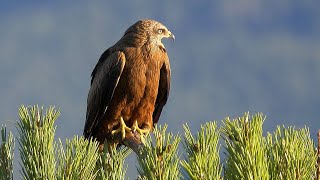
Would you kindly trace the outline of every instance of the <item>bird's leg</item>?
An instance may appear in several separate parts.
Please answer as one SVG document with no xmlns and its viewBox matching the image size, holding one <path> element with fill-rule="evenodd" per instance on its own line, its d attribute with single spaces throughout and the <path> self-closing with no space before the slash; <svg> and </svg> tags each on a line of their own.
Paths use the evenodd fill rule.
<svg viewBox="0 0 320 180">
<path fill-rule="evenodd" d="M 126 133 L 126 132 L 130 132 L 132 130 L 128 127 L 127 127 L 122 117 L 120 117 L 120 121 L 119 128 L 115 130 L 114 130 L 110 133 L 113 135 L 120 132 L 122 133 L 122 139 L 125 139 Z"/>
</svg>

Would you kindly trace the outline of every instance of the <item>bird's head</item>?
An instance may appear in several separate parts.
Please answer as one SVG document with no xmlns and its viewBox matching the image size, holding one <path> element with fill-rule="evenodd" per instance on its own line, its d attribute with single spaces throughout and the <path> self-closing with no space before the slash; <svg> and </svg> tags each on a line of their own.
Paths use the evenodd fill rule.
<svg viewBox="0 0 320 180">
<path fill-rule="evenodd" d="M 161 23 L 157 21 L 148 19 L 144 19 L 146 20 L 141 20 L 132 25 L 126 32 L 125 34 L 131 33 L 135 33 L 143 36 L 147 39 L 149 43 L 162 46 L 164 47 L 161 41 L 164 38 L 169 38 L 173 40 L 175 40 L 175 36 L 168 30 L 168 28 Z"/>
<path fill-rule="evenodd" d="M 150 29 L 149 31 L 148 29 L 149 35 L 150 36 L 155 37 L 157 39 L 161 41 L 163 37 L 164 38 L 170 38 L 174 40 L 175 38 L 175 36 L 169 31 L 167 27 L 166 27 L 162 24 L 156 21 L 152 20 L 153 21 L 153 25 Z"/>
</svg>

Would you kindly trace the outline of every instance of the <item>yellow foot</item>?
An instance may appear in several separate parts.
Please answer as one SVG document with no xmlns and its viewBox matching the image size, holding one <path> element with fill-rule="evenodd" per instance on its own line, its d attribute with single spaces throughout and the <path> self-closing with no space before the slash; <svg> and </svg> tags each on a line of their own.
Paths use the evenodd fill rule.
<svg viewBox="0 0 320 180">
<path fill-rule="evenodd" d="M 120 132 L 122 133 L 122 139 L 125 139 L 126 133 L 126 132 L 130 132 L 132 130 L 128 127 L 127 127 L 122 117 L 120 117 L 120 125 L 118 129 L 112 131 L 111 134 L 113 135 Z"/>
<path fill-rule="evenodd" d="M 143 144 L 145 144 L 145 135 L 149 134 L 150 131 L 151 130 L 146 128 L 144 129 L 139 128 L 138 123 L 139 122 L 135 121 L 131 129 L 132 129 L 133 132 L 138 132 L 140 135 L 140 139 Z"/>
<path fill-rule="evenodd" d="M 138 123 L 139 122 L 135 121 L 132 127 L 133 132 L 137 131 L 140 135 L 144 135 L 149 134 L 150 130 L 150 129 L 145 128 L 147 129 L 143 129 L 139 128 Z"/>
</svg>

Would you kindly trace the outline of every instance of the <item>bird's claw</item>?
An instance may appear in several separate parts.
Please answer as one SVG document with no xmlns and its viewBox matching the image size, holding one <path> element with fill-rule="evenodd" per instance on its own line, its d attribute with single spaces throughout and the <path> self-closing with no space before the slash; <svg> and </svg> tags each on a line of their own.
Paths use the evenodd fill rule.
<svg viewBox="0 0 320 180">
<path fill-rule="evenodd" d="M 141 135 L 144 135 L 149 133 L 151 131 L 147 128 L 142 128 L 144 129 L 139 128 L 138 123 L 139 122 L 135 121 L 131 129 L 132 129 L 133 132 L 137 132 Z"/>
<path fill-rule="evenodd" d="M 139 122 L 135 121 L 131 129 L 132 129 L 133 132 L 137 132 L 141 135 L 140 136 L 141 141 L 144 145 L 145 141 L 145 135 L 149 134 L 150 130 L 151 129 L 145 128 L 141 129 L 138 125 L 138 123 Z"/>
<path fill-rule="evenodd" d="M 117 133 L 121 132 L 122 136 L 122 139 L 125 139 L 126 135 L 126 132 L 130 132 L 132 130 L 128 127 L 127 127 L 122 117 L 120 117 L 120 124 L 118 129 L 112 131 L 111 134 L 113 135 Z"/>
</svg>

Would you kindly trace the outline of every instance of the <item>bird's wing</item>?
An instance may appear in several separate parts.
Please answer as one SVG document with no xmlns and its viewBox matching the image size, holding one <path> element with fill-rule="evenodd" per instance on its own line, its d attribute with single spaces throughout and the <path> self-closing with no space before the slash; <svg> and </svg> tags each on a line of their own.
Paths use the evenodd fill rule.
<svg viewBox="0 0 320 180">
<path fill-rule="evenodd" d="M 92 130 L 98 123 L 100 119 L 106 111 L 112 99 L 113 94 L 117 85 L 125 65 L 125 53 L 118 51 L 112 53 L 107 56 L 102 55 L 95 69 L 92 75 L 91 87 L 89 91 L 87 102 L 87 108 L 86 121 L 84 131 L 84 136 L 88 138 L 91 136 Z M 105 58 L 104 60 L 101 58 Z"/>
<path fill-rule="evenodd" d="M 159 84 L 158 93 L 153 114 L 153 124 L 156 124 L 159 120 L 162 110 L 167 101 L 169 95 L 170 87 L 170 76 L 171 76 L 169 60 L 167 58 L 167 60 L 162 66 L 160 72 L 160 77 Z"/>
</svg>

